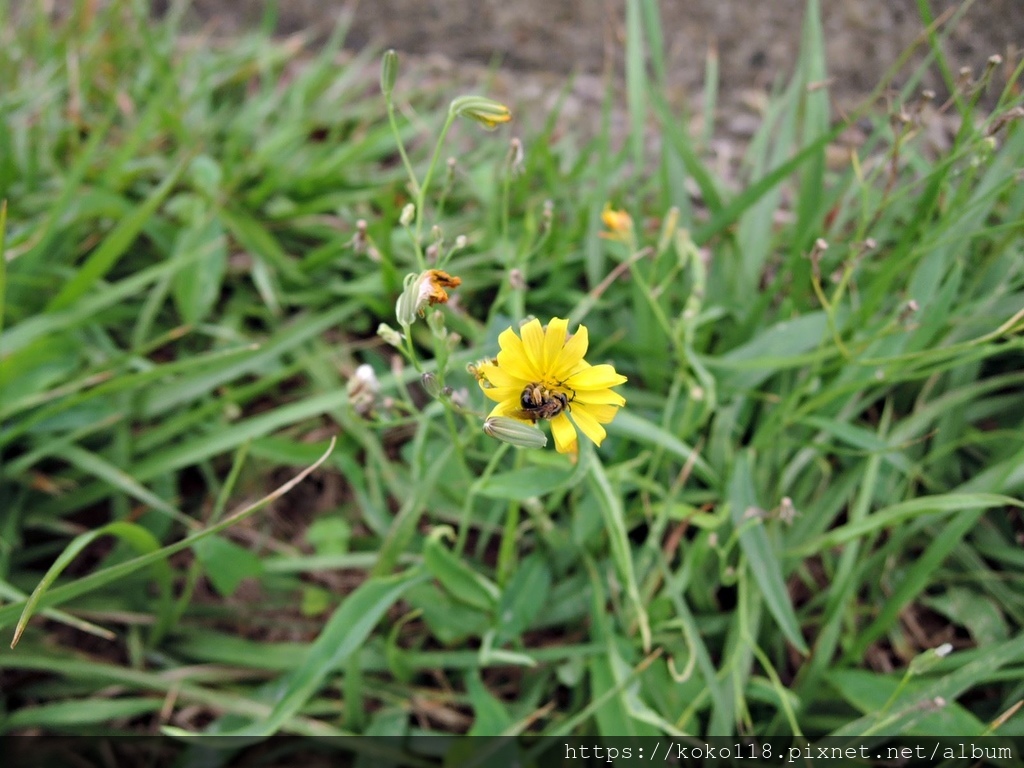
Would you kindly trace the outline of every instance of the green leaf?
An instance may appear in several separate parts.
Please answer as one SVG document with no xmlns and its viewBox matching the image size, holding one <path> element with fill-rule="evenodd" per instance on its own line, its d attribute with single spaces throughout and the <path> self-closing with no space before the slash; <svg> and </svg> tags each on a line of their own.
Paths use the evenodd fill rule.
<svg viewBox="0 0 1024 768">
<path fill-rule="evenodd" d="M 80 699 L 76 698 L 23 708 L 6 714 L 0 727 L 0 731 L 7 731 L 38 727 L 52 731 L 55 727 L 67 726 L 99 725 L 114 720 L 138 717 L 159 711 L 164 704 L 157 698 L 127 697 L 107 700 L 102 698 Z"/>
<path fill-rule="evenodd" d="M 692 447 L 682 442 L 679 438 L 652 422 L 623 408 L 608 428 L 610 434 L 627 436 L 641 443 L 661 448 L 685 462 L 692 462 L 695 475 L 710 484 L 717 485 L 719 481 L 717 473 Z"/>
<path fill-rule="evenodd" d="M 913 731 L 917 724 L 933 712 L 936 701 L 954 702 L 965 692 L 1006 665 L 1020 662 L 1024 657 L 1024 636 L 1018 636 L 998 645 L 990 646 L 974 660 L 936 680 L 912 688 L 912 695 L 899 697 L 895 705 L 883 711 L 876 708 L 867 710 L 865 715 L 844 725 L 828 735 L 861 738 L 871 734 L 895 735 Z M 960 735 L 957 730 L 938 730 L 931 733 L 953 733 Z"/>
<path fill-rule="evenodd" d="M 246 727 L 221 735 L 262 738 L 273 735 L 313 697 L 323 684 L 327 676 L 343 664 L 354 651 L 363 646 L 367 638 L 385 612 L 411 587 L 426 580 L 426 575 L 422 570 L 414 569 L 394 576 L 369 578 L 344 600 L 307 652 L 297 668 L 277 685 L 273 699 L 275 703 L 269 716 Z"/>
<path fill-rule="evenodd" d="M 340 517 L 334 516 L 330 517 L 322 517 L 314 521 L 306 531 L 306 539 L 313 547 L 317 555 L 342 555 L 348 552 L 352 529 L 348 522 Z"/>
<path fill-rule="evenodd" d="M 423 548 L 424 563 L 427 569 L 449 594 L 465 604 L 484 611 L 493 611 L 498 602 L 500 591 L 495 584 L 472 568 L 443 545 L 441 539 L 446 537 L 454 540 L 455 534 L 449 526 L 441 526 L 432 530 L 425 542 Z"/>
<path fill-rule="evenodd" d="M 900 684 L 900 678 L 857 669 L 834 669 L 827 674 L 826 680 L 841 696 L 858 710 L 868 716 L 897 712 L 917 705 L 924 700 L 921 694 L 927 685 L 926 681 L 912 680 L 903 687 L 902 692 L 894 702 L 889 700 Z M 953 734 L 964 737 L 981 735 L 985 730 L 985 725 L 955 701 L 949 700 L 940 708 L 922 708 L 912 726 L 899 734 L 910 736 L 933 736 L 937 734 Z"/>
<path fill-rule="evenodd" d="M 19 400 L 33 396 L 57 383 L 67 381 L 81 364 L 81 346 L 72 335 L 54 335 L 37 340 L 24 348 L 0 356 L 0 393 L 4 394 L 0 402 L 0 414 L 16 411 Z"/>
<path fill-rule="evenodd" d="M 67 308 L 91 289 L 105 276 L 128 249 L 167 196 L 174 188 L 186 164 L 184 160 L 177 164 L 152 193 L 149 198 L 130 215 L 121 220 L 86 260 L 74 275 L 48 304 L 47 312 L 53 312 Z"/>
<path fill-rule="evenodd" d="M 496 736 L 502 733 L 512 724 L 513 720 L 501 702 L 491 695 L 481 680 L 479 670 L 474 669 L 467 672 L 464 678 L 467 692 L 474 717 L 473 724 L 467 735 L 472 736 Z"/>
<path fill-rule="evenodd" d="M 447 646 L 455 646 L 471 637 L 481 637 L 492 623 L 488 613 L 469 606 L 456 600 L 448 593 L 442 590 L 434 583 L 420 585 L 410 590 L 407 596 L 407 600 L 411 606 L 423 612 L 423 619 L 431 632 L 438 641 Z"/>
<path fill-rule="evenodd" d="M 639 626 L 643 647 L 649 650 L 651 641 L 650 628 L 645 605 L 641 598 L 635 574 L 625 515 L 620 495 L 613 490 L 600 459 L 589 443 L 585 443 L 589 454 L 585 459 L 589 468 L 591 484 L 600 506 L 615 566 Z"/>
<path fill-rule="evenodd" d="M 231 596 L 244 579 L 258 577 L 263 571 L 261 559 L 249 550 L 222 537 L 211 537 L 198 542 L 193 549 L 197 558 L 203 566 L 207 576 L 218 593 L 225 597 Z"/>
<path fill-rule="evenodd" d="M 144 567 L 155 566 L 158 574 L 167 568 L 166 559 L 176 553 L 192 546 L 206 537 L 213 535 L 250 516 L 295 486 L 325 461 L 333 450 L 336 442 L 332 439 L 329 448 L 317 462 L 262 499 L 234 513 L 220 522 L 173 544 L 149 551 L 145 554 L 77 579 L 73 582 L 49 590 L 50 585 L 71 559 L 95 537 L 109 531 L 114 535 L 127 536 L 131 542 L 144 550 L 155 540 L 147 530 L 133 524 L 115 523 L 76 538 L 60 556 L 27 600 L 0 606 L 0 628 L 20 616 L 12 647 L 16 643 L 25 625 L 37 608 L 56 605 L 114 582 Z M 137 528 L 142 534 L 132 531 Z"/>
<path fill-rule="evenodd" d="M 895 504 L 877 511 L 859 521 L 835 528 L 817 539 L 796 549 L 792 554 L 808 554 L 830 548 L 923 515 L 936 515 L 997 507 L 1006 505 L 1024 509 L 1024 501 L 1003 495 L 986 493 L 950 493 L 913 499 Z"/>
<path fill-rule="evenodd" d="M 551 571 L 541 553 L 533 553 L 522 560 L 505 587 L 497 608 L 498 642 L 503 642 L 517 638 L 528 629 L 535 618 L 547 603 L 552 581 Z"/>
<path fill-rule="evenodd" d="M 478 485 L 478 494 L 490 498 L 520 501 L 545 495 L 568 486 L 574 474 L 572 468 L 542 467 L 531 467 L 490 476 Z"/>
<path fill-rule="evenodd" d="M 987 597 L 969 589 L 951 586 L 945 593 L 934 596 L 923 596 L 919 602 L 941 614 L 954 623 L 966 629 L 980 648 L 996 644 L 1008 638 L 1008 628 L 1002 612 L 996 602 Z"/>
<path fill-rule="evenodd" d="M 194 325 L 205 319 L 219 298 L 227 266 L 227 240 L 218 219 L 212 218 L 197 223 L 182 231 L 176 240 L 172 259 L 198 251 L 202 255 L 197 259 L 192 259 L 189 264 L 176 272 L 172 281 L 172 294 L 178 312 L 186 323 Z"/>
<path fill-rule="evenodd" d="M 68 544 L 24 603 L 10 647 L 15 648 L 33 614 L 41 605 L 44 597 L 51 586 L 72 561 L 95 540 L 105 536 L 113 536 L 147 555 L 152 555 L 160 551 L 160 544 L 148 530 L 139 525 L 126 522 L 114 522 L 103 526 L 93 531 L 79 535 Z M 157 560 L 147 563 L 152 566 L 160 587 L 161 621 L 153 632 L 157 637 L 167 629 L 166 623 L 170 616 L 171 572 L 166 561 Z M 4 609 L 17 609 L 16 603 Z"/>
<path fill-rule="evenodd" d="M 729 501 L 733 522 L 739 534 L 740 546 L 746 557 L 747 564 L 754 576 L 754 582 L 763 595 L 769 610 L 789 642 L 802 653 L 808 653 L 807 645 L 800 631 L 799 624 L 785 582 L 781 565 L 760 516 L 748 516 L 748 511 L 759 509 L 756 500 L 751 468 L 752 452 L 748 450 L 737 455 L 729 487 Z"/>
</svg>

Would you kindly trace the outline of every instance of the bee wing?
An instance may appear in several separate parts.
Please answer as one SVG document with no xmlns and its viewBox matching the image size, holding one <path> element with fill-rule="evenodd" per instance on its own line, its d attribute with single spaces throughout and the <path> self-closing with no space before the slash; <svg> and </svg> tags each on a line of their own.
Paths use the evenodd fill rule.
<svg viewBox="0 0 1024 768">
<path fill-rule="evenodd" d="M 518 409 L 512 413 L 512 417 L 515 418 L 531 421 L 532 423 L 536 423 L 538 419 L 538 415 L 534 412 L 523 409 Z"/>
</svg>

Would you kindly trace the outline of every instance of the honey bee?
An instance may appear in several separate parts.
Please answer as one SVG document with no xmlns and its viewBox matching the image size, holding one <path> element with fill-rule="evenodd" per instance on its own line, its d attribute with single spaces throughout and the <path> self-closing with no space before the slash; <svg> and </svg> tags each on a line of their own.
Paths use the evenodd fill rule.
<svg viewBox="0 0 1024 768">
<path fill-rule="evenodd" d="M 525 387 L 520 397 L 521 408 L 518 413 L 519 417 L 535 422 L 541 419 L 553 419 L 561 413 L 570 410 L 570 404 L 574 398 L 569 398 L 563 393 L 547 389 L 541 384 L 533 383 Z"/>
</svg>

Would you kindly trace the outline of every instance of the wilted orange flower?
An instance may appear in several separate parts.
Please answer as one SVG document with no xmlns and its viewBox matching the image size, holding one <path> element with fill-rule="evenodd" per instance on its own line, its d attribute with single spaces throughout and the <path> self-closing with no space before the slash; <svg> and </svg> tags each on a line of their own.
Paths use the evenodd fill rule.
<svg viewBox="0 0 1024 768">
<path fill-rule="evenodd" d="M 436 269 L 430 269 L 423 273 L 420 280 L 417 308 L 421 313 L 424 307 L 428 305 L 432 306 L 441 303 L 447 303 L 449 298 L 446 288 L 454 289 L 461 284 L 461 278 L 450 275 L 444 271 Z"/>
</svg>

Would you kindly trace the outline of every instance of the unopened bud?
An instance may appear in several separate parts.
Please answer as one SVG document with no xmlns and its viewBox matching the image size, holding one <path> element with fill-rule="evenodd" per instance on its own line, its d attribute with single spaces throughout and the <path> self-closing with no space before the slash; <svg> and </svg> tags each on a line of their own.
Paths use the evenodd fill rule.
<svg viewBox="0 0 1024 768">
<path fill-rule="evenodd" d="M 368 226 L 365 219 L 359 219 L 356 223 L 356 230 L 350 243 L 355 253 L 362 254 L 367 251 L 368 241 Z"/>
<path fill-rule="evenodd" d="M 519 138 L 513 137 L 510 142 L 508 157 L 507 161 L 511 172 L 513 176 L 517 176 L 524 170 L 525 154 L 522 142 Z"/>
<path fill-rule="evenodd" d="M 523 422 L 514 419 L 503 417 L 491 417 L 484 422 L 483 429 L 486 434 L 490 436 L 519 448 L 543 448 L 547 443 L 547 437 L 538 429 Z"/>
<path fill-rule="evenodd" d="M 418 275 L 411 273 L 405 277 L 403 293 L 399 297 L 396 303 L 396 318 L 400 325 L 405 327 L 410 326 L 414 323 L 417 315 L 417 306 L 419 294 Z"/>
<path fill-rule="evenodd" d="M 403 207 L 399 221 L 403 227 L 407 227 L 411 225 L 415 218 L 416 209 L 414 203 L 408 203 Z"/>
<path fill-rule="evenodd" d="M 402 348 L 404 338 L 402 334 L 385 323 L 380 323 L 377 330 L 377 334 L 387 343 L 397 348 Z"/>
<path fill-rule="evenodd" d="M 464 387 L 450 392 L 450 400 L 453 405 L 459 408 L 465 408 L 469 400 L 469 394 L 467 389 Z"/>
<path fill-rule="evenodd" d="M 553 219 L 553 202 L 549 199 L 544 202 L 542 210 L 541 228 L 544 232 L 548 232 L 551 230 Z"/>
<path fill-rule="evenodd" d="M 398 58 L 397 54 L 393 49 L 389 49 L 384 55 L 382 60 L 380 80 L 381 91 L 385 97 L 390 97 L 396 83 L 398 68 Z"/>
<path fill-rule="evenodd" d="M 663 222 L 661 231 L 659 238 L 656 252 L 660 254 L 664 253 L 670 245 L 675 234 L 678 223 L 680 212 L 678 207 L 673 206 L 668 211 Z"/>
<path fill-rule="evenodd" d="M 511 121 L 511 111 L 504 105 L 496 101 L 481 96 L 463 96 L 452 101 L 449 110 L 451 114 L 466 117 L 475 121 L 488 130 L 494 130 L 499 124 Z"/>
<path fill-rule="evenodd" d="M 421 375 L 421 384 L 426 392 L 432 397 L 436 399 L 442 394 L 442 390 L 435 373 L 428 372 Z"/>
<path fill-rule="evenodd" d="M 912 675 L 918 675 L 926 673 L 934 667 L 946 656 L 953 650 L 951 645 L 947 643 L 932 649 L 929 649 L 918 655 L 911 660 L 909 666 L 909 673 Z"/>
<path fill-rule="evenodd" d="M 435 337 L 443 340 L 446 336 L 446 330 L 444 316 L 440 310 L 435 310 L 428 315 L 427 320 L 427 324 Z"/>
<path fill-rule="evenodd" d="M 365 416 L 373 412 L 380 389 L 380 384 L 372 367 L 367 364 L 361 364 L 356 370 L 348 382 L 346 389 L 350 404 L 358 414 Z"/>
</svg>

